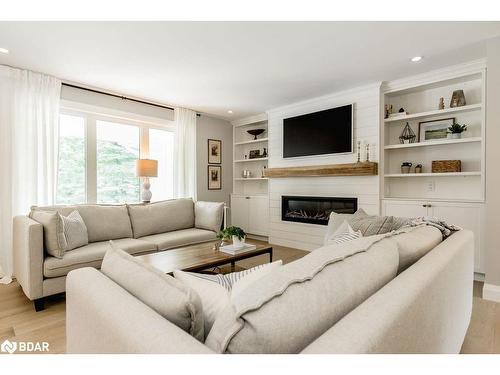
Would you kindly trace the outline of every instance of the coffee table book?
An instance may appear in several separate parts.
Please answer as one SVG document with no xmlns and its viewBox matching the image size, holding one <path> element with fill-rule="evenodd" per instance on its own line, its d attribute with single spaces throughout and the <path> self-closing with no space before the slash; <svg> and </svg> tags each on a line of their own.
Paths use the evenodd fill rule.
<svg viewBox="0 0 500 375">
<path fill-rule="evenodd" d="M 219 250 L 220 251 L 231 255 L 243 253 L 249 251 L 254 250 L 256 249 L 256 245 L 246 244 L 243 245 L 243 247 L 239 246 L 235 246 L 232 244 L 229 245 L 221 246 Z"/>
</svg>

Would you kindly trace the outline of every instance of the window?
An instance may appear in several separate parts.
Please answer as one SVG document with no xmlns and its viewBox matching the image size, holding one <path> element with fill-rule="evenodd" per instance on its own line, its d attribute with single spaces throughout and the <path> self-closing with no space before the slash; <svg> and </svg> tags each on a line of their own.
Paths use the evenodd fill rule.
<svg viewBox="0 0 500 375">
<path fill-rule="evenodd" d="M 102 121 L 97 121 L 96 125 L 97 153 L 97 203 L 111 203 L 138 202 L 140 199 L 140 184 L 139 179 L 135 174 L 135 161 L 140 158 L 139 147 L 139 127 Z"/>
<path fill-rule="evenodd" d="M 85 119 L 82 117 L 67 115 L 60 115 L 59 143 L 59 160 L 58 179 L 56 199 L 58 204 L 86 203 L 86 154 L 85 131 Z"/>
<path fill-rule="evenodd" d="M 151 189 L 154 201 L 169 199 L 174 198 L 174 133 L 169 131 L 154 129 L 149 129 L 149 159 L 159 160 L 158 167 L 158 177 L 151 180 L 152 185 Z"/>
<path fill-rule="evenodd" d="M 135 175 L 135 164 L 137 159 L 146 158 L 158 160 L 158 178 L 151 178 L 151 189 L 154 201 L 174 198 L 174 158 L 175 128 L 169 120 L 160 119 L 156 122 L 150 117 L 142 119 L 139 115 L 122 113 L 118 116 L 114 113 L 106 113 L 106 109 L 98 108 L 89 112 L 88 106 L 71 103 L 71 108 L 62 105 L 59 130 L 59 165 L 56 203 L 61 204 L 100 203 L 120 203 L 140 201 L 141 180 Z"/>
</svg>

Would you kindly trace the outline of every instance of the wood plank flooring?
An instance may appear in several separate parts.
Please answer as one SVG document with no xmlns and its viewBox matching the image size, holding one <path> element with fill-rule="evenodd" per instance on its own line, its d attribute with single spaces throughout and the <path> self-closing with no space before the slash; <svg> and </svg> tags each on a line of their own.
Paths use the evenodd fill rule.
<svg viewBox="0 0 500 375">
<path fill-rule="evenodd" d="M 26 298 L 21 288 L 16 281 L 8 285 L 0 285 L 0 343 L 7 339 L 18 341 L 48 341 L 51 354 L 65 353 L 66 338 L 65 333 L 65 301 L 64 296 L 53 296 L 47 300 L 45 310 L 38 313 L 34 311 L 33 303 Z M 474 298 L 472 318 L 462 349 L 462 353 L 500 353 L 500 304 L 488 301 L 482 299 L 482 283 L 474 282 Z M 275 260 L 282 259 L 284 264 L 304 256 L 308 252 L 279 246 L 273 246 Z M 237 266 L 244 268 L 249 268 L 268 261 L 267 255 L 257 257 L 238 262 Z M 230 267 L 223 267 L 222 271 L 227 272 Z"/>
</svg>

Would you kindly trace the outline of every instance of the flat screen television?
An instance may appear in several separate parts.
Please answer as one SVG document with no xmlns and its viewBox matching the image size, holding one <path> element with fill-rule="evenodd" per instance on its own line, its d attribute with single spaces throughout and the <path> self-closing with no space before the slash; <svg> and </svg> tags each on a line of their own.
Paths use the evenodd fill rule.
<svg viewBox="0 0 500 375">
<path fill-rule="evenodd" d="M 303 115 L 289 118 L 283 120 L 283 157 L 286 158 L 319 155 L 343 153 L 353 153 L 353 104 L 343 106 Z"/>
</svg>

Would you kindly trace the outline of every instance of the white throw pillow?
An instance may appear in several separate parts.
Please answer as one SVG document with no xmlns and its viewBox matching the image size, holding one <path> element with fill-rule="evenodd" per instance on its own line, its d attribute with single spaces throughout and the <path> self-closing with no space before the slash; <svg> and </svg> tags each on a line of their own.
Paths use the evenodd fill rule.
<svg viewBox="0 0 500 375">
<path fill-rule="evenodd" d="M 347 221 L 348 220 L 344 220 L 338 227 L 337 225 L 334 232 L 330 234 L 326 233 L 328 237 L 325 236 L 325 240 L 324 245 L 344 243 L 345 242 L 356 239 L 362 237 L 361 231 L 354 231 Z"/>
<path fill-rule="evenodd" d="M 366 217 L 368 216 L 363 209 L 359 209 L 353 214 L 338 214 L 333 211 L 330 215 L 328 225 L 324 240 L 325 246 L 330 237 L 336 234 L 339 234 L 339 229 L 349 220 L 357 218 Z"/>
<path fill-rule="evenodd" d="M 230 302 L 245 289 L 254 282 L 269 274 L 274 270 L 282 265 L 282 261 L 280 260 L 275 262 L 257 266 L 244 271 L 236 272 L 224 275 L 221 274 L 215 275 L 195 273 L 178 270 L 174 270 L 174 277 L 195 291 L 200 297 L 203 309 L 205 337 L 208 335 L 213 324 L 217 318 Z"/>
<path fill-rule="evenodd" d="M 78 211 L 74 210 L 67 216 L 59 215 L 62 222 L 62 226 L 63 232 L 62 237 L 64 244 L 62 244 L 65 251 L 69 251 L 82 246 L 88 245 L 88 233 L 86 225 Z"/>
</svg>

